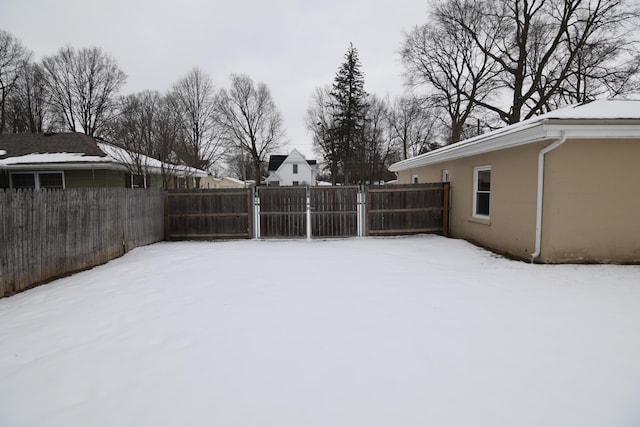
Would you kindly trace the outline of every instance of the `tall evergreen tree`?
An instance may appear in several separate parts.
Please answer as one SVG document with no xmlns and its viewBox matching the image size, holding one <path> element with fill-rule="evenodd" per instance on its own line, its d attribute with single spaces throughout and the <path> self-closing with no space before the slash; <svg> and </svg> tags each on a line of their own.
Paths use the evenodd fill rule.
<svg viewBox="0 0 640 427">
<path fill-rule="evenodd" d="M 330 95 L 330 107 L 333 112 L 334 126 L 330 131 L 330 136 L 336 144 L 339 161 L 342 167 L 344 183 L 355 183 L 362 179 L 358 171 L 362 169 L 361 165 L 364 160 L 364 154 L 363 133 L 365 122 L 367 94 L 364 89 L 364 75 L 362 71 L 357 49 L 351 44 L 345 56 L 345 60 L 336 74 Z"/>
</svg>

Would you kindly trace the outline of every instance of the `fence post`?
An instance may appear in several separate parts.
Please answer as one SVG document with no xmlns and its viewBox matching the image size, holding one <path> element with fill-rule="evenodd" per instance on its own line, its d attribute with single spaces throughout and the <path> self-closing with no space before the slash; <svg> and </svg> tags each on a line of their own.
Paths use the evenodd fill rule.
<svg viewBox="0 0 640 427">
<path fill-rule="evenodd" d="M 306 185 L 306 225 L 307 231 L 306 236 L 307 234 L 307 240 L 311 240 L 312 235 L 311 230 L 311 210 L 310 191 L 310 187 Z"/>
<path fill-rule="evenodd" d="M 358 237 L 365 237 L 364 228 L 365 220 L 366 216 L 365 207 L 365 189 L 364 184 L 360 184 L 358 188 L 357 197 L 357 233 Z"/>
<path fill-rule="evenodd" d="M 260 239 L 260 201 L 259 188 L 255 185 L 252 189 L 252 196 L 253 206 L 252 206 L 254 214 L 254 239 L 256 240 Z"/>
</svg>

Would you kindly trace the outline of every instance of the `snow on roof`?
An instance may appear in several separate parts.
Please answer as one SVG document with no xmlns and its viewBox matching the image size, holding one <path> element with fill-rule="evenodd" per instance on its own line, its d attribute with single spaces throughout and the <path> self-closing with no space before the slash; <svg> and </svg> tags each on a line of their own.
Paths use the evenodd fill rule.
<svg viewBox="0 0 640 427">
<path fill-rule="evenodd" d="M 0 150 L 0 156 L 5 155 L 7 152 L 4 150 Z"/>
<path fill-rule="evenodd" d="M 104 156 L 87 156 L 82 153 L 35 153 L 12 157 L 8 157 L 4 159 L 0 159 L 0 165 L 6 166 L 15 165 L 23 165 L 45 163 L 79 163 L 83 164 L 90 163 L 113 163 L 114 159 Z M 7 152 L 1 153 L 5 150 L 0 150 L 0 155 L 5 154 Z"/>
<path fill-rule="evenodd" d="M 578 119 L 582 120 L 589 119 L 640 119 L 640 100 L 624 100 L 616 99 L 614 100 L 603 99 L 590 102 L 572 105 L 537 116 L 527 120 L 527 122 L 548 119 Z"/>
<path fill-rule="evenodd" d="M 621 120 L 640 120 L 640 100 L 609 100 L 604 99 L 590 102 L 572 105 L 524 120 L 518 123 L 449 145 L 421 155 L 392 164 L 389 168 L 391 172 L 396 172 L 426 165 L 488 152 L 543 140 L 558 137 L 559 131 L 552 132 L 543 126 L 570 120 L 579 120 L 584 125 L 592 125 L 602 121 Z M 640 126 L 624 133 L 624 137 L 631 135 L 640 138 Z M 603 135 L 592 131 L 590 135 L 582 132 L 580 137 L 602 137 Z M 611 132 L 608 136 L 614 136 Z"/>
<path fill-rule="evenodd" d="M 141 154 L 133 154 L 123 148 L 102 142 L 97 142 L 99 148 L 109 157 L 119 162 L 132 166 L 139 164 L 144 170 L 156 172 L 160 172 L 163 168 L 171 171 L 174 173 L 179 172 L 185 175 L 204 177 L 209 175 L 205 171 L 187 166 L 183 165 L 178 165 L 165 163 L 157 159 Z"/>
<path fill-rule="evenodd" d="M 245 185 L 245 181 L 242 181 L 242 180 L 230 177 L 222 177 L 224 178 L 219 178 L 225 180 L 239 184 Z"/>
</svg>

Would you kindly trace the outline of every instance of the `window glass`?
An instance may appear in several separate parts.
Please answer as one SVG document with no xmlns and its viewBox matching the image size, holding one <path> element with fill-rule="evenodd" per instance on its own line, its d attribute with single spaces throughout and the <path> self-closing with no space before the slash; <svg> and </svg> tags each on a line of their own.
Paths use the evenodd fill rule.
<svg viewBox="0 0 640 427">
<path fill-rule="evenodd" d="M 296 174 L 298 173 L 298 164 L 293 164 L 293 173 Z"/>
<path fill-rule="evenodd" d="M 474 169 L 475 173 L 474 182 L 474 215 L 488 217 L 490 214 L 490 202 L 491 180 L 491 166 L 484 166 L 482 167 L 478 167 Z"/>
<path fill-rule="evenodd" d="M 478 173 L 478 179 L 477 177 L 478 186 L 477 190 L 480 191 L 490 191 L 491 177 L 491 171 L 489 170 L 479 170 Z"/>
<path fill-rule="evenodd" d="M 135 174 L 133 175 L 132 176 L 132 188 L 145 188 L 145 176 L 143 175 L 139 175 Z"/>
<path fill-rule="evenodd" d="M 489 193 L 477 193 L 476 198 L 476 214 L 478 215 L 482 215 L 489 216 Z"/>
<path fill-rule="evenodd" d="M 15 173 L 11 175 L 12 187 L 17 189 L 24 188 L 36 188 L 35 179 L 35 173 Z"/>
<path fill-rule="evenodd" d="M 43 189 L 63 188 L 63 176 L 61 172 L 48 173 L 40 172 L 39 175 L 39 187 Z"/>
</svg>

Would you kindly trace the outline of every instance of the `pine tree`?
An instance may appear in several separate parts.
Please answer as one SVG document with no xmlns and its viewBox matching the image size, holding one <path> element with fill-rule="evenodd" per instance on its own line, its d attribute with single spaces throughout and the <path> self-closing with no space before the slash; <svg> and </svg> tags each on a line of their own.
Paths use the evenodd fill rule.
<svg viewBox="0 0 640 427">
<path fill-rule="evenodd" d="M 336 153 L 343 172 L 344 183 L 356 183 L 362 179 L 361 172 L 364 152 L 363 143 L 363 133 L 365 121 L 367 94 L 364 89 L 364 75 L 360 69 L 361 65 L 358 56 L 358 50 L 351 44 L 344 57 L 345 61 L 340 67 L 335 77 L 330 96 L 330 107 L 333 112 L 334 126 L 330 131 L 337 148 Z"/>
</svg>

